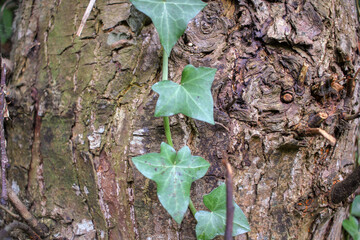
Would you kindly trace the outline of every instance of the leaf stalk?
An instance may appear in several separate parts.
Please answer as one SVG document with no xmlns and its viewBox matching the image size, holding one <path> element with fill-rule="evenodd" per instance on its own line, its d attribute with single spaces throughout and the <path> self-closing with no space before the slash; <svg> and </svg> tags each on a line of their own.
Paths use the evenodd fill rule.
<svg viewBox="0 0 360 240">
<path fill-rule="evenodd" d="M 169 117 L 163 117 L 165 133 L 167 139 L 167 143 L 172 147 L 173 147 L 173 144 L 171 134 L 169 119 Z M 163 59 L 162 72 L 163 72 L 162 76 L 162 80 L 168 80 L 168 56 L 165 51 L 164 49 L 163 51 Z"/>
<path fill-rule="evenodd" d="M 172 147 L 174 147 L 173 144 L 171 134 L 170 126 L 169 121 L 169 117 L 163 117 L 164 123 L 165 134 L 167 139 L 167 143 Z"/>
<path fill-rule="evenodd" d="M 191 199 L 190 198 L 189 204 L 189 208 L 194 217 L 195 217 L 195 215 L 197 211 Z"/>
<path fill-rule="evenodd" d="M 162 78 L 163 82 L 164 80 L 168 80 L 168 56 L 166 52 L 165 51 L 164 49 L 163 52 L 163 58 L 162 73 Z"/>
</svg>

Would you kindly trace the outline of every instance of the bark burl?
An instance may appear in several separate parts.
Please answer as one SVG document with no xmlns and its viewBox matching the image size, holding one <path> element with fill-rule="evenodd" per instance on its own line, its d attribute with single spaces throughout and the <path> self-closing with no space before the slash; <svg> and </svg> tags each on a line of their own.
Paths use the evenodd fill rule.
<svg viewBox="0 0 360 240">
<path fill-rule="evenodd" d="M 194 155 L 202 156 L 212 164 L 205 177 L 193 184 L 192 198 L 198 210 L 203 209 L 202 196 L 224 181 L 223 152 L 227 153 L 232 168 L 235 200 L 250 220 L 251 232 L 235 239 L 341 239 L 341 224 L 347 213 L 348 204 L 331 205 L 329 195 L 332 185 L 347 176 L 355 168 L 354 149 L 358 120 L 344 120 L 344 114 L 352 115 L 358 112 L 359 85 L 348 80 L 359 69 L 358 34 L 358 22 L 355 1 L 251 0 L 218 0 L 208 2 L 208 6 L 191 21 L 186 31 L 172 51 L 169 64 L 172 79 L 180 80 L 181 71 L 186 64 L 218 68 L 212 90 L 215 104 L 215 126 L 179 115 L 169 118 L 176 147 L 188 145 Z M 12 57 L 15 67 L 9 86 L 10 118 L 6 123 L 7 149 L 11 167 L 8 171 L 9 182 L 34 215 L 51 229 L 50 239 L 195 239 L 195 221 L 189 211 L 180 227 L 176 224 L 161 206 L 156 196 L 156 185 L 142 176 L 130 163 L 131 157 L 150 152 L 159 152 L 160 142 L 165 141 L 162 119 L 153 117 L 157 96 L 150 87 L 161 78 L 161 52 L 158 36 L 148 18 L 134 9 L 127 0 L 98 0 L 79 39 L 76 32 L 89 1 L 33 0 L 22 2 L 19 6 Z M 317 134 L 307 128 L 320 129 L 336 139 L 336 144 Z"/>
</svg>

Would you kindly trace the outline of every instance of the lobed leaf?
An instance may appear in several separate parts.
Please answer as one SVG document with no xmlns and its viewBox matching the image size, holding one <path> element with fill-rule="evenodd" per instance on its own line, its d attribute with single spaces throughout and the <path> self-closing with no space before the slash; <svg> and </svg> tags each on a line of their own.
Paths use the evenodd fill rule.
<svg viewBox="0 0 360 240">
<path fill-rule="evenodd" d="M 359 226 L 358 222 L 356 218 L 350 215 L 351 216 L 347 219 L 343 220 L 343 222 L 342 224 L 344 228 L 351 236 L 354 240 L 360 240 Z"/>
<path fill-rule="evenodd" d="M 165 143 L 162 143 L 160 153 L 152 153 L 132 158 L 132 161 L 138 170 L 146 177 L 157 182 L 157 194 L 161 203 L 171 216 L 180 224 L 188 207 L 190 198 L 190 189 L 192 182 L 204 176 L 210 165 L 207 161 L 200 157 L 191 155 L 190 149 L 186 146 L 181 149 L 177 152 L 169 145 Z"/>
<path fill-rule="evenodd" d="M 188 22 L 198 14 L 207 4 L 199 0 L 130 0 L 133 5 L 140 11 L 144 13 L 151 18 L 159 35 L 161 43 L 165 50 L 168 56 L 169 56 L 172 48 L 183 33 L 186 29 Z"/>
<path fill-rule="evenodd" d="M 192 118 L 207 122 L 214 125 L 213 110 L 213 99 L 211 93 L 211 87 L 216 71 L 216 69 L 204 67 L 197 68 L 191 65 L 187 65 L 183 71 L 180 85 L 174 82 L 165 80 L 157 83 L 152 86 L 152 89 L 160 95 L 159 99 L 158 99 L 155 111 L 155 116 L 170 116 L 179 113 L 181 113 Z"/>
<path fill-rule="evenodd" d="M 0 15 L 0 40 L 2 44 L 3 44 L 10 38 L 12 34 L 12 30 L 13 14 L 11 10 L 7 9 L 3 9 L 2 13 Z"/>
<path fill-rule="evenodd" d="M 211 193 L 203 197 L 203 201 L 205 205 L 211 212 L 205 211 L 198 211 L 195 215 L 197 222 L 196 231 L 197 239 L 205 240 L 212 239 L 219 235 L 225 235 L 226 219 L 226 188 L 225 184 L 222 184 L 211 192 Z M 250 231 L 250 227 L 246 217 L 238 205 L 234 201 L 234 208 L 235 206 L 233 225 L 233 231 L 232 235 L 235 236 Z"/>
<path fill-rule="evenodd" d="M 360 195 L 356 196 L 352 204 L 351 205 L 351 209 L 350 211 L 351 215 L 358 217 L 360 217 Z"/>
</svg>

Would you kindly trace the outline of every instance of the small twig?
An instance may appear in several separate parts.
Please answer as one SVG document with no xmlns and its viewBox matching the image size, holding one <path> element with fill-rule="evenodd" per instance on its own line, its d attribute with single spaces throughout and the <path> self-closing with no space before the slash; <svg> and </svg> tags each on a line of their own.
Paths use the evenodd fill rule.
<svg viewBox="0 0 360 240">
<path fill-rule="evenodd" d="M 223 164 L 226 168 L 226 224 L 225 235 L 224 239 L 227 240 L 231 240 L 232 238 L 233 223 L 234 213 L 233 194 L 233 192 L 232 169 L 225 152 L 223 152 L 223 158 L 222 162 Z"/>
<path fill-rule="evenodd" d="M 305 137 L 308 136 L 313 136 L 320 135 L 327 139 L 331 144 L 333 147 L 336 143 L 336 138 L 331 135 L 324 130 L 320 128 L 316 128 L 304 127 L 303 125 L 299 124 L 294 130 L 301 136 Z"/>
<path fill-rule="evenodd" d="M 6 205 L 7 199 L 6 171 L 7 163 L 8 165 L 8 160 L 6 152 L 5 136 L 4 131 L 4 109 L 5 95 L 4 88 L 5 90 L 5 85 L 6 69 L 5 64 L 1 66 L 1 72 L 0 93 L 0 135 L 1 157 L 1 169 L 2 183 L 1 204 Z M 2 64 L 2 61 L 0 61 L 0 64 Z"/>
<path fill-rule="evenodd" d="M 44 224 L 40 224 L 34 216 L 28 211 L 26 207 L 21 201 L 16 194 L 11 188 L 8 188 L 8 196 L 10 201 L 15 208 L 19 213 L 24 220 L 28 223 L 30 227 L 34 229 L 41 237 L 45 237 L 48 230 L 47 228 Z"/>
<path fill-rule="evenodd" d="M 20 216 L 14 213 L 4 206 L 0 204 L 0 208 L 4 210 L 6 212 L 13 217 L 17 219 L 20 219 Z"/>
<path fill-rule="evenodd" d="M 79 38 L 81 34 L 87 20 L 96 1 L 97 0 L 90 0 L 89 4 L 83 16 L 81 23 L 77 32 L 77 36 L 79 36 Z"/>
<path fill-rule="evenodd" d="M 328 114 L 324 112 L 320 112 L 310 117 L 308 121 L 308 126 L 311 128 L 315 128 L 320 126 L 322 122 L 328 118 Z"/>
<path fill-rule="evenodd" d="M 360 112 L 357 113 L 353 115 L 346 114 L 344 113 L 342 114 L 342 118 L 347 121 L 353 120 L 360 117 Z"/>
<path fill-rule="evenodd" d="M 320 128 L 308 128 L 306 129 L 305 130 L 305 135 L 308 136 L 321 135 L 328 140 L 331 144 L 333 147 L 336 143 L 336 138 L 331 135 L 324 130 Z"/>
<path fill-rule="evenodd" d="M 229 128 L 228 128 L 223 124 L 219 122 L 215 121 L 215 124 L 219 125 L 229 132 L 230 132 Z"/>
<path fill-rule="evenodd" d="M 353 172 L 342 181 L 335 184 L 332 189 L 331 194 L 331 202 L 335 204 L 337 204 L 343 201 L 348 198 L 351 194 L 355 192 L 356 190 L 360 185 L 360 166 L 358 166 Z"/>
<path fill-rule="evenodd" d="M 37 240 L 41 240 L 41 237 L 34 231 L 28 225 L 17 221 L 13 221 L 13 222 L 5 226 L 4 229 L 0 230 L 0 239 L 6 239 L 14 229 L 20 229 L 26 232 L 31 238 L 32 239 Z"/>
</svg>

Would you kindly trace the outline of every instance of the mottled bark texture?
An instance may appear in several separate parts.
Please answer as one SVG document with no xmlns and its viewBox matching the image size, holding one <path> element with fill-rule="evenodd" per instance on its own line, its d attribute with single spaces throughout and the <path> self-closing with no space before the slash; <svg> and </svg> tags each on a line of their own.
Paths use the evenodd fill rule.
<svg viewBox="0 0 360 240">
<path fill-rule="evenodd" d="M 218 68 L 212 90 L 215 103 L 215 125 L 192 120 L 182 115 L 172 116 L 170 121 L 177 150 L 187 144 L 195 155 L 200 155 L 212 164 L 205 178 L 195 182 L 192 187 L 192 199 L 198 209 L 203 209 L 202 195 L 209 192 L 224 180 L 224 168 L 221 163 L 222 152 L 226 151 L 234 171 L 235 200 L 249 218 L 252 231 L 235 239 L 341 239 L 341 221 L 347 216 L 347 204 L 330 205 L 329 192 L 336 181 L 341 180 L 354 169 L 354 144 L 358 120 L 344 121 L 341 114 L 354 114 L 358 109 L 359 85 L 347 86 L 343 77 L 352 76 L 359 67 L 357 15 L 354 1 L 302 0 L 242 0 L 238 1 L 219 0 L 208 2 L 208 6 L 192 21 L 170 55 L 170 77 L 178 82 L 185 64 Z M 8 153 L 11 167 L 8 171 L 9 182 L 34 215 L 51 229 L 50 238 L 85 239 L 165 239 L 195 239 L 195 221 L 189 211 L 180 227 L 175 223 L 161 206 L 156 195 L 156 185 L 142 176 L 130 162 L 131 157 L 150 152 L 159 152 L 160 143 L 165 140 L 162 119 L 153 117 L 157 97 L 150 87 L 161 78 L 161 49 L 158 36 L 148 18 L 138 12 L 126 0 L 98 0 L 87 22 L 80 38 L 74 37 L 89 0 L 27 0 L 20 3 L 12 57 L 15 67 L 9 90 L 10 118 L 6 123 Z M 306 128 L 308 120 L 319 113 L 325 113 L 329 116 L 317 125 L 336 138 L 338 142 L 333 146 L 321 136 L 299 136 L 298 129 Z M 353 86 L 353 97 L 347 94 Z M 307 74 L 300 72 L 308 65 Z"/>
</svg>

